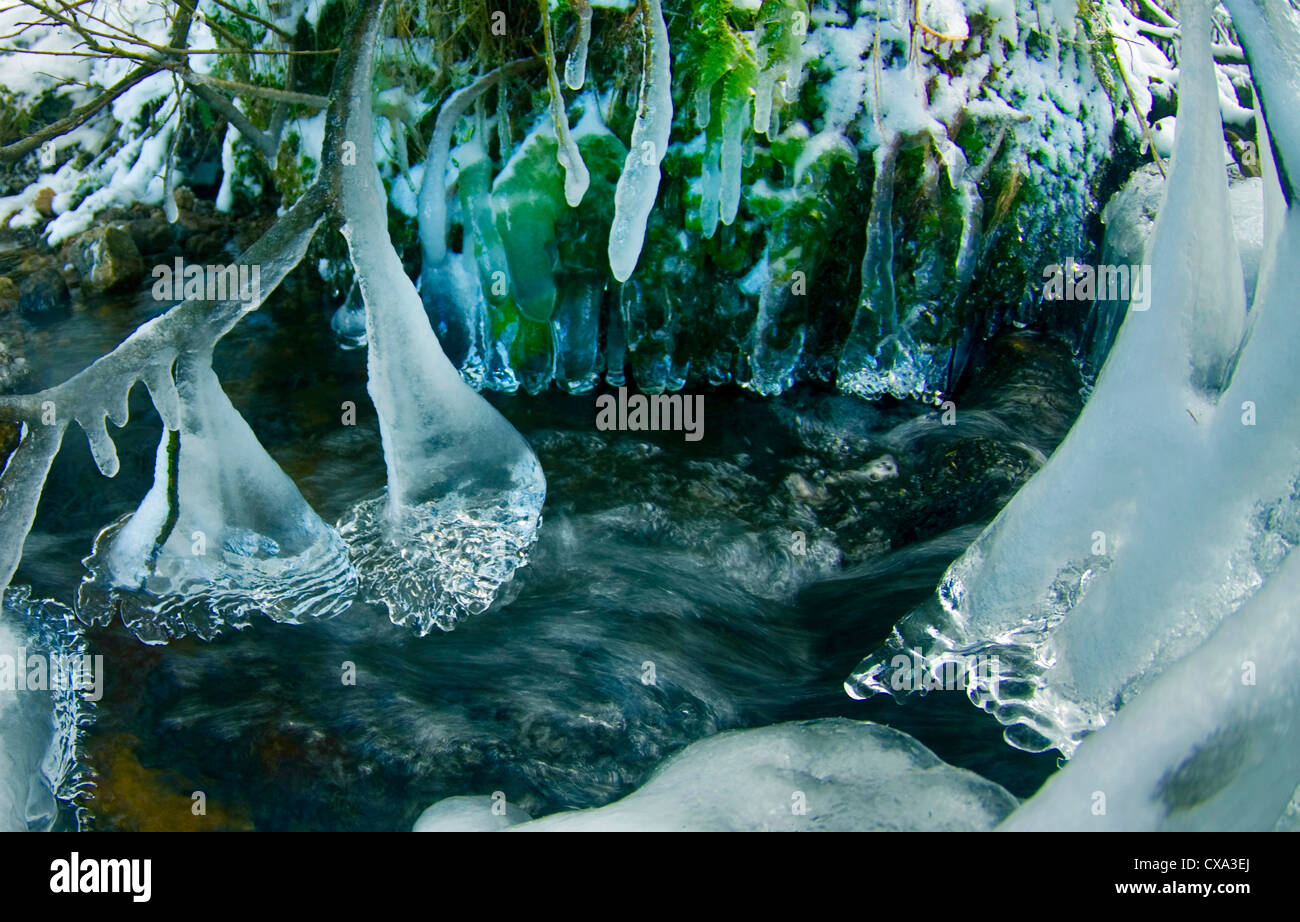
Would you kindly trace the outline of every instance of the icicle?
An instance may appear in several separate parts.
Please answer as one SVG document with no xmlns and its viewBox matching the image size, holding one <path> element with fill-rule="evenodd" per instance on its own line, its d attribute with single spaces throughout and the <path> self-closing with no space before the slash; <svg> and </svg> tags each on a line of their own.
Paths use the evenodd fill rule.
<svg viewBox="0 0 1300 922">
<path fill-rule="evenodd" d="M 578 17 L 578 37 L 574 50 L 566 60 L 565 69 L 565 83 L 572 90 L 577 91 L 582 89 L 585 81 L 593 11 L 588 0 L 568 0 Z"/>
<path fill-rule="evenodd" d="M 612 274 L 620 282 L 626 281 L 635 269 L 644 241 L 648 218 L 656 200 L 660 176 L 660 166 L 669 144 L 673 113 L 671 93 L 671 55 L 668 42 L 668 35 L 659 0 L 646 0 L 644 22 L 647 51 L 638 101 L 638 111 L 627 158 L 616 188 L 614 217 L 610 232 L 608 249 Z"/>
<path fill-rule="evenodd" d="M 175 189 L 176 179 L 175 158 L 183 121 L 183 113 L 182 109 L 184 96 L 182 93 L 181 100 L 177 105 L 176 124 L 172 129 L 166 162 L 164 176 L 163 205 L 165 218 L 169 224 L 175 224 L 179 219 L 179 209 L 175 199 Z"/>
<path fill-rule="evenodd" d="M 146 368 L 142 374 L 142 378 L 166 430 L 175 430 L 179 428 L 181 418 L 180 401 L 171 372 L 171 362 L 164 365 L 155 364 Z"/>
<path fill-rule="evenodd" d="M 555 380 L 568 393 L 581 394 L 590 392 L 598 382 L 597 364 L 599 356 L 599 328 L 604 286 L 602 278 L 583 276 L 567 278 L 560 288 L 558 306 L 551 320 L 554 332 L 556 359 Z"/>
<path fill-rule="evenodd" d="M 806 313 L 802 316 L 792 317 L 791 302 L 798 300 L 792 297 L 789 276 L 779 277 L 771 270 L 769 253 L 765 253 L 756 271 L 760 277 L 754 281 L 759 285 L 759 305 L 750 345 L 750 375 L 743 385 L 748 389 L 764 395 L 779 394 L 794 384 L 794 371 L 804 346 Z"/>
<path fill-rule="evenodd" d="M 1110 725 L 1086 739 L 1071 762 L 1007 820 L 1002 829 L 1067 831 L 1272 830 L 1282 818 L 1300 777 L 1300 557 L 1294 550 L 1256 597 L 1218 627 L 1202 647 L 1172 666 L 1154 685 L 1121 710 Z M 1106 810 L 1096 811 L 1094 791 L 1106 793 Z"/>
<path fill-rule="evenodd" d="M 1206 0 L 1184 0 L 1179 127 L 1167 191 L 1149 251 L 1151 270 L 1131 277 L 1132 306 L 1085 410 L 1057 451 L 943 579 L 936 602 L 919 608 L 898 624 L 889 643 L 861 665 L 847 686 L 857 696 L 885 689 L 889 658 L 900 653 L 932 658 L 975 651 L 1000 657 L 1001 680 L 970 691 L 971 700 L 1009 725 L 1007 741 L 1026 749 L 1056 748 L 1069 756 L 1081 738 L 1105 724 L 1119 702 L 1130 700 L 1179 657 L 1189 652 L 1273 570 L 1278 543 L 1287 546 L 1297 470 L 1295 388 L 1282 355 L 1296 347 L 1297 324 L 1275 281 L 1262 279 L 1253 332 L 1234 368 L 1245 295 L 1230 217 Z M 1297 265 L 1294 214 L 1279 246 L 1278 267 Z M 1254 406 L 1272 407 L 1267 432 L 1254 423 Z"/>
<path fill-rule="evenodd" d="M 192 632 L 206 641 L 228 626 L 243 627 L 255 611 L 280 622 L 295 624 L 336 615 L 351 605 L 357 578 L 338 536 L 315 515 L 292 482 L 271 459 L 225 395 L 209 364 L 211 354 L 182 357 L 176 369 L 182 400 L 180 431 L 164 431 L 157 455 L 154 484 L 135 513 L 101 531 L 86 565 L 89 572 L 78 591 L 78 617 L 89 623 L 108 624 L 116 611 L 138 639 L 154 645 Z"/>
<path fill-rule="evenodd" d="M 773 99 L 777 76 L 775 69 L 769 69 L 761 72 L 757 79 L 755 89 L 753 130 L 757 134 L 768 134 L 771 120 Z"/>
<path fill-rule="evenodd" d="M 50 425 L 24 424 L 22 436 L 0 475 L 0 521 L 0 593 L 9 584 L 21 558 L 24 543 L 32 525 L 46 476 L 62 442 L 67 421 L 60 421 Z"/>
<path fill-rule="evenodd" d="M 1250 66 L 1252 81 L 1259 91 L 1261 107 L 1268 125 L 1268 139 L 1273 149 L 1284 198 L 1289 207 L 1295 207 L 1300 173 L 1300 128 L 1293 116 L 1300 99 L 1294 76 L 1300 65 L 1300 30 L 1294 5 L 1285 0 L 1226 0 L 1233 24 L 1239 35 Z"/>
<path fill-rule="evenodd" d="M 364 308 L 359 289 L 354 279 L 343 302 L 337 309 L 331 319 L 331 329 L 340 348 L 345 351 L 349 351 L 365 347 L 366 343 Z"/>
<path fill-rule="evenodd" d="M 626 385 L 626 368 L 627 346 L 626 332 L 620 308 L 609 311 L 605 337 L 605 379 L 607 384 L 614 387 L 621 387 Z"/>
<path fill-rule="evenodd" d="M 423 265 L 435 265 L 445 259 L 447 230 L 447 192 L 446 177 L 453 131 L 458 120 L 468 111 L 469 107 L 494 85 L 504 84 L 503 78 L 519 73 L 533 65 L 533 60 L 527 59 L 505 64 L 452 93 L 439 111 L 429 149 L 418 198 L 418 217 Z M 510 147 L 508 122 L 505 103 L 507 98 L 503 90 L 500 100 L 498 127 L 504 157 Z"/>
<path fill-rule="evenodd" d="M 426 318 L 421 301 L 389 239 L 384 194 L 369 142 L 371 131 L 369 62 L 362 61 L 365 86 L 357 88 L 344 135 L 356 144 L 358 161 L 352 179 L 339 190 L 344 233 L 366 307 L 368 388 L 378 415 L 388 475 L 387 493 L 360 503 L 339 525 L 363 577 L 367 597 L 386 606 L 395 624 L 411 623 L 422 635 L 437 627 L 450 630 L 465 615 L 487 610 L 501 585 L 511 579 L 537 537 L 546 481 L 528 444 L 504 418 L 462 380 L 444 354 Z"/>
<path fill-rule="evenodd" d="M 899 322 L 893 271 L 893 242 L 892 209 L 897 161 L 902 144 L 901 136 L 894 134 L 885 139 L 875 153 L 876 168 L 867 228 L 867 241 L 863 259 L 861 296 L 849 335 L 844 344 L 838 366 L 837 385 L 843 391 L 869 399 L 876 399 L 885 394 L 908 395 L 921 387 L 911 353 L 912 343 Z"/>
<path fill-rule="evenodd" d="M 732 225 L 737 215 L 742 191 L 743 145 L 744 135 L 749 119 L 751 68 L 744 68 L 730 74 L 724 81 L 725 94 L 723 99 L 720 159 L 721 186 L 720 193 L 720 217 L 723 224 Z"/>
<path fill-rule="evenodd" d="M 582 201 L 590 182 L 590 175 L 570 132 L 563 95 L 556 72 L 552 33 L 546 0 L 540 0 L 545 46 L 545 62 L 547 73 L 551 117 L 557 140 L 557 160 L 565 172 L 565 197 L 569 207 L 575 207 Z"/>
<path fill-rule="evenodd" d="M 952 297 L 959 298 L 963 296 L 974 274 L 982 240 L 983 201 L 978 188 L 978 178 L 991 166 L 1008 128 L 1004 122 L 979 171 L 970 169 L 964 151 L 942 132 L 935 131 L 932 136 L 936 149 L 946 165 L 949 183 L 955 193 L 962 224 L 962 229 L 955 261 Z"/>
<path fill-rule="evenodd" d="M 87 437 L 93 458 L 100 472 L 107 477 L 114 477 L 119 469 L 119 461 L 114 442 L 107 432 L 105 417 L 99 416 L 86 419 L 78 419 L 79 424 Z"/>
<path fill-rule="evenodd" d="M 808 7 L 802 0 L 785 0 L 779 3 L 763 4 L 755 28 L 756 59 L 758 70 L 755 86 L 753 129 L 755 133 L 773 136 L 776 132 L 772 125 L 777 88 L 781 90 L 780 101 L 788 104 L 796 102 L 802 81 L 803 47 L 809 21 Z"/>
<path fill-rule="evenodd" d="M 695 97 L 695 121 L 696 127 L 702 130 L 708 128 L 711 120 L 712 94 L 713 83 L 697 86 Z"/>
<path fill-rule="evenodd" d="M 422 298 L 444 351 L 468 383 L 475 387 L 482 385 L 486 371 L 486 336 L 487 308 L 474 257 L 474 241 L 469 215 L 478 199 L 487 200 L 491 165 L 479 136 L 472 139 L 455 151 L 462 221 L 465 225 L 465 241 L 462 253 L 445 252 L 441 261 L 422 264 L 420 280 Z M 358 311 L 358 319 L 364 321 L 364 309 Z M 361 307 L 359 295 L 356 306 Z"/>
<path fill-rule="evenodd" d="M 722 177 L 720 161 L 721 143 L 706 138 L 706 142 L 701 180 L 701 193 L 700 216 L 703 237 L 710 240 L 716 232 L 720 215 L 720 206 L 722 191 Z"/>
</svg>

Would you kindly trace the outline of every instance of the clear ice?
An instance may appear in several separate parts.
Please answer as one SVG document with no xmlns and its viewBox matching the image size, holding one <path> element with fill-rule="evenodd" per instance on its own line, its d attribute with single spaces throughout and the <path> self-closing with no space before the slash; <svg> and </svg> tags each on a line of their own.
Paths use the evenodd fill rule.
<svg viewBox="0 0 1300 922">
<path fill-rule="evenodd" d="M 115 615 L 144 643 L 157 644 L 192 633 L 207 641 L 226 627 L 243 628 L 259 612 L 277 622 L 297 624 L 338 615 L 352 603 L 358 580 L 342 541 L 307 504 L 292 481 L 272 460 L 225 394 L 205 355 L 182 355 L 175 372 L 180 402 L 180 428 L 164 431 L 157 451 L 154 484 L 135 513 L 105 528 L 96 539 L 93 553 L 84 561 L 89 573 L 78 590 L 78 616 L 90 623 L 107 624 Z"/>
<path fill-rule="evenodd" d="M 448 631 L 464 616 L 484 611 L 526 558 L 537 533 L 546 482 L 529 444 L 492 406 L 465 383 L 445 354 L 429 323 L 418 291 L 406 274 L 388 235 L 386 201 L 371 147 L 371 108 L 368 89 L 356 95 L 347 115 L 346 136 L 356 142 L 357 162 L 340 191 L 346 240 L 366 310 L 368 389 L 378 415 L 388 476 L 386 491 L 357 505 L 339 524 L 339 532 L 349 544 L 367 598 L 386 607 L 394 624 L 411 624 L 422 636 L 436 627 Z M 359 73 L 370 75 L 370 62 L 364 62 Z"/>
<path fill-rule="evenodd" d="M 1131 307 L 1085 411 L 1049 462 L 1017 495 L 943 579 L 936 599 L 900 621 L 887 644 L 862 663 L 846 685 L 855 696 L 884 692 L 883 673 L 891 656 L 912 651 L 935 662 L 954 654 L 997 654 L 1003 671 L 996 682 L 976 683 L 970 699 L 1008 725 L 1007 741 L 1029 750 L 1056 748 L 1069 757 L 1084 738 L 1154 691 L 1172 665 L 1199 648 L 1212 657 L 1214 631 L 1242 619 L 1253 597 L 1300 542 L 1298 490 L 1300 410 L 1290 358 L 1299 347 L 1291 273 L 1300 268 L 1300 231 L 1294 206 L 1280 228 L 1267 229 L 1258 286 L 1249 317 L 1221 154 L 1221 122 L 1209 41 L 1209 9 L 1203 0 L 1183 4 L 1179 126 L 1169 182 L 1149 251 L 1149 308 Z M 1300 20 L 1282 3 L 1270 5 L 1270 27 L 1242 34 L 1258 63 L 1255 77 L 1266 106 L 1293 112 L 1299 101 L 1289 75 L 1300 69 Z M 1284 138 L 1274 138 L 1279 167 L 1264 182 L 1285 187 L 1285 165 L 1300 159 Z M 1255 706 L 1271 710 L 1289 693 L 1286 683 L 1260 684 Z"/>
<path fill-rule="evenodd" d="M 647 0 L 644 10 L 645 39 L 649 47 L 648 62 L 642 76 L 637 113 L 626 161 L 615 192 L 615 212 L 608 245 L 611 272 L 619 283 L 630 278 L 638 262 L 645 237 L 647 222 L 658 192 L 661 163 L 668 150 L 673 114 L 671 91 L 671 57 L 668 34 L 659 0 Z"/>
<path fill-rule="evenodd" d="M 976 831 L 991 829 L 1017 807 L 1017 800 L 1003 788 L 968 771 L 947 765 L 906 733 L 877 724 L 830 718 L 721 733 L 694 743 L 665 762 L 642 787 L 621 800 L 604 807 L 561 813 L 510 827 L 520 831 Z M 421 816 L 424 828 L 448 830 L 492 829 L 490 798 L 452 798 L 434 805 Z"/>
</svg>

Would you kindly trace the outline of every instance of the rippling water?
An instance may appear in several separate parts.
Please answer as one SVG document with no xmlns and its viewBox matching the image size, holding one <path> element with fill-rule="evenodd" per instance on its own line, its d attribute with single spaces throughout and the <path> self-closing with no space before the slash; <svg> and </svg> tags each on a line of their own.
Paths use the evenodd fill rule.
<svg viewBox="0 0 1300 922">
<path fill-rule="evenodd" d="M 877 406 L 808 388 L 775 400 L 708 391 L 703 441 L 687 443 L 680 433 L 600 432 L 595 427 L 594 396 L 496 400 L 533 444 L 550 481 L 541 539 L 528 563 L 490 610 L 422 639 L 390 623 L 383 610 L 359 603 L 332 621 L 292 627 L 257 618 L 248 629 L 205 643 L 191 639 L 145 648 L 119 626 L 88 631 L 90 649 L 105 656 L 106 688 L 81 756 L 97 773 L 96 799 L 87 803 L 95 828 L 402 829 L 440 797 L 500 791 L 532 815 L 607 803 L 636 787 L 666 755 L 719 730 L 827 715 L 876 720 L 909 732 L 947 762 L 972 769 L 1025 797 L 1056 767 L 1054 758 L 1015 751 L 1001 742 L 1001 728 L 956 693 L 938 693 L 902 706 L 887 700 L 851 701 L 841 687 L 848 672 L 904 612 L 932 592 L 943 570 L 1051 450 L 1078 411 L 1078 379 L 1061 347 L 1021 334 L 997 344 L 982 376 L 961 390 L 956 425 L 944 426 L 938 410 L 912 405 Z M 278 308 L 251 317 L 220 346 L 217 367 L 227 391 L 266 447 L 328 522 L 384 485 L 378 428 L 365 395 L 364 352 L 340 352 L 329 339 L 328 312 L 296 306 L 290 290 Z M 83 442 L 71 437 L 56 464 L 16 582 L 70 603 L 94 532 L 133 508 L 150 484 L 159 422 L 140 394 L 119 440 L 123 472 L 112 482 L 97 477 Z M 109 347 L 139 318 L 122 306 L 110 317 L 81 315 L 27 345 L 40 384 L 59 379 Z M 358 425 L 341 426 L 341 404 L 350 399 L 359 407 Z M 206 817 L 190 811 L 196 790 L 206 795 Z"/>
</svg>

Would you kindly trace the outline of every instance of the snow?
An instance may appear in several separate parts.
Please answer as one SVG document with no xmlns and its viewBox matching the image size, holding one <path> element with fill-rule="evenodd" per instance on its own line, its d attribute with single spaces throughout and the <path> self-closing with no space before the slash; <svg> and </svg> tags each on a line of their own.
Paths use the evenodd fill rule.
<svg viewBox="0 0 1300 922">
<path fill-rule="evenodd" d="M 930 30 L 955 41 L 964 42 L 969 36 L 969 29 L 963 0 L 918 0 L 916 7 L 916 20 Z"/>
<path fill-rule="evenodd" d="M 58 216 L 46 230 L 46 239 L 53 247 L 89 227 L 97 210 L 139 202 L 156 205 L 163 203 L 165 169 L 172 131 L 178 119 L 174 98 L 175 84 L 170 74 L 162 73 L 145 78 L 81 127 L 54 142 L 57 148 L 79 147 L 96 154 L 110 153 L 80 172 L 69 163 L 53 174 L 44 174 L 20 194 L 0 200 L 0 221 L 12 215 L 13 226 L 32 226 L 42 219 L 31 206 L 37 192 L 48 187 L 56 194 L 52 204 Z M 28 100 L 44 91 L 70 83 L 57 91 L 77 106 L 90 101 L 104 88 L 116 83 L 137 65 L 134 61 L 112 58 L 82 58 L 75 55 L 43 55 L 38 58 L 0 50 L 0 85 L 8 92 Z M 125 0 L 110 4 L 95 4 L 95 14 L 156 44 L 166 45 L 170 26 L 165 7 L 159 0 Z M 71 31 L 40 26 L 6 42 L 4 47 L 63 52 L 78 50 Z M 0 11 L 0 32 L 11 33 L 16 22 L 31 20 L 35 11 L 16 3 Z M 139 123 L 143 107 L 160 98 L 165 123 L 150 137 L 151 126 Z M 193 47 L 213 47 L 216 41 L 208 26 L 198 18 L 191 25 L 190 40 Z M 214 55 L 192 55 L 189 62 L 196 72 L 207 73 L 213 64 Z"/>
<path fill-rule="evenodd" d="M 412 832 L 486 832 L 499 831 L 531 819 L 527 813 L 500 798 L 496 799 L 490 796 L 456 796 L 440 801 L 423 812 L 414 825 Z"/>
</svg>

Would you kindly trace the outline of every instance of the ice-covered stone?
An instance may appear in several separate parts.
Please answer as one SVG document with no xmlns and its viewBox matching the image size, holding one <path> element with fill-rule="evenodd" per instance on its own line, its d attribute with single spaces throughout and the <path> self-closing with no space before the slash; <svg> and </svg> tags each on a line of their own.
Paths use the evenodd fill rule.
<svg viewBox="0 0 1300 922">
<path fill-rule="evenodd" d="M 991 829 L 1018 805 L 1015 798 L 999 786 L 968 771 L 949 766 L 908 735 L 881 725 L 833 718 L 722 733 L 693 744 L 663 764 L 640 789 L 609 806 L 553 815 L 512 827 L 522 831 L 968 831 Z M 442 828 L 481 829 L 490 823 L 475 813 L 468 815 L 445 801 L 425 812 L 449 819 Z"/>
</svg>

